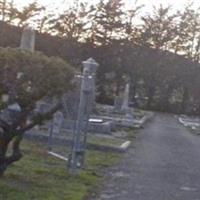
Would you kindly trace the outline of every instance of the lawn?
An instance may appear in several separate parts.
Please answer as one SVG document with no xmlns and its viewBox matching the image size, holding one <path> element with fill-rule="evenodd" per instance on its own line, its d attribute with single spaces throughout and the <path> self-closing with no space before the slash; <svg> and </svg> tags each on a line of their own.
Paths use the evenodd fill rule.
<svg viewBox="0 0 200 200">
<path fill-rule="evenodd" d="M 84 200 L 91 190 L 94 190 L 103 177 L 103 172 L 105 168 L 110 166 L 116 163 L 119 159 L 120 155 L 113 153 L 106 153 L 95 151 L 87 151 L 87 158 L 85 170 L 80 171 L 78 175 L 74 176 L 69 175 L 66 162 L 53 157 L 47 154 L 47 149 L 45 145 L 40 143 L 38 144 L 25 140 L 22 145 L 24 156 L 19 162 L 17 162 L 8 169 L 5 174 L 0 180 L 0 199 L 5 200 Z"/>
</svg>

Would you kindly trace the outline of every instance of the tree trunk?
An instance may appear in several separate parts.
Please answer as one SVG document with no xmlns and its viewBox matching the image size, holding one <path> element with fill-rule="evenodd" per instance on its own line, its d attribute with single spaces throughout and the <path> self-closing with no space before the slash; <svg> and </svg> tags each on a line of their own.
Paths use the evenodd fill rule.
<svg viewBox="0 0 200 200">
<path fill-rule="evenodd" d="M 6 163 L 5 162 L 7 149 L 8 147 L 9 141 L 8 141 L 5 139 L 1 137 L 0 140 L 0 175 L 1 177 L 6 169 L 6 165 L 5 165 Z"/>
<path fill-rule="evenodd" d="M 23 137 L 24 136 L 20 134 L 20 135 L 15 137 L 11 139 L 6 139 L 8 138 L 2 137 L 0 139 L 0 176 L 2 176 L 7 168 L 9 166 L 13 163 L 19 160 L 22 156 L 21 152 L 20 151 L 20 143 Z M 8 157 L 6 155 L 8 149 L 8 145 L 12 142 L 12 155 Z"/>
</svg>

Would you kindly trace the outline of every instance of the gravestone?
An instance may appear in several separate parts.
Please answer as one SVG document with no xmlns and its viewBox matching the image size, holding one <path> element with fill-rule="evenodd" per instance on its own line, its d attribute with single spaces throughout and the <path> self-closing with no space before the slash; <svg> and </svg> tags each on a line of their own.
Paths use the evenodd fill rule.
<svg viewBox="0 0 200 200">
<path fill-rule="evenodd" d="M 80 92 L 79 90 L 75 90 L 63 95 L 62 100 L 63 111 L 65 115 L 65 118 L 68 120 L 75 120 L 77 119 L 78 109 L 77 110 L 80 97 Z"/>
<path fill-rule="evenodd" d="M 35 48 L 35 32 L 31 27 L 27 26 L 28 27 L 25 27 L 22 33 L 21 41 L 20 45 L 20 49 L 30 50 L 30 51 L 34 52 Z"/>
<path fill-rule="evenodd" d="M 123 113 L 125 114 L 130 112 L 129 103 L 129 97 L 130 89 L 130 85 L 131 84 L 127 83 L 124 90 L 123 94 L 120 95 L 115 97 L 114 102 L 114 111 L 116 112 Z"/>
<path fill-rule="evenodd" d="M 88 70 L 87 71 L 87 75 L 86 76 L 88 80 L 88 85 L 85 87 L 89 87 L 90 93 L 87 97 L 88 98 L 86 103 L 87 105 L 83 110 L 83 112 L 87 114 L 82 117 L 84 118 L 82 123 L 81 123 L 80 127 L 82 131 L 97 133 L 110 134 L 111 132 L 111 122 L 104 121 L 100 122 L 93 121 L 93 123 L 90 119 L 88 122 L 88 117 L 87 113 L 91 113 L 95 112 L 96 108 L 96 100 L 95 102 L 96 94 L 96 87 L 95 80 L 97 68 L 99 65 L 93 58 L 89 58 L 89 59 L 83 62 L 84 69 Z M 63 99 L 65 110 L 65 112 L 67 116 L 67 120 L 65 120 L 63 124 L 63 128 L 73 130 L 74 128 L 74 123 L 77 117 L 78 113 L 77 114 L 78 108 L 78 104 L 77 99 L 81 101 L 80 96 L 80 90 L 78 91 L 74 91 L 70 93 L 65 95 Z M 78 77 L 80 81 L 84 77 L 80 75 L 75 76 Z"/>
<path fill-rule="evenodd" d="M 114 100 L 114 111 L 116 112 L 120 112 L 121 110 L 123 99 L 121 96 L 116 96 Z"/>
<path fill-rule="evenodd" d="M 128 82 L 125 87 L 124 94 L 123 95 L 123 99 L 121 109 L 122 112 L 127 113 L 129 112 L 129 97 L 130 85 Z"/>
<path fill-rule="evenodd" d="M 54 113 L 50 128 L 49 129 L 49 139 L 48 143 L 49 149 L 52 149 L 53 143 L 53 138 L 58 136 L 61 130 L 63 121 L 64 118 L 62 112 L 60 111 L 56 111 L 58 112 Z"/>
<path fill-rule="evenodd" d="M 53 123 L 52 128 L 52 132 L 55 134 L 59 134 L 62 126 L 63 120 L 63 116 L 62 112 L 58 111 L 53 115 L 52 125 Z"/>
</svg>

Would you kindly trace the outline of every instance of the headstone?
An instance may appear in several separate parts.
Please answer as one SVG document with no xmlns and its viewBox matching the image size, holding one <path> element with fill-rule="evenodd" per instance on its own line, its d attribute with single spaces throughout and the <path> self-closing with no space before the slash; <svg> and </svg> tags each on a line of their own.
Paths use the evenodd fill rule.
<svg viewBox="0 0 200 200">
<path fill-rule="evenodd" d="M 21 41 L 20 46 L 21 49 L 29 50 L 33 52 L 34 52 L 35 48 L 35 32 L 32 28 L 27 26 L 28 27 L 25 27 L 22 33 Z"/>
<path fill-rule="evenodd" d="M 123 99 L 121 96 L 116 96 L 114 100 L 114 111 L 118 112 L 122 111 L 121 110 Z"/>
<path fill-rule="evenodd" d="M 51 126 L 49 128 L 49 133 L 48 146 L 51 151 L 54 142 L 53 141 L 54 138 L 60 133 L 62 125 L 63 120 L 63 116 L 62 112 L 58 111 L 54 114 L 51 124 Z"/>
<path fill-rule="evenodd" d="M 125 90 L 123 96 L 123 100 L 121 110 L 126 113 L 129 112 L 129 97 L 130 85 L 128 82 L 125 87 Z"/>
<path fill-rule="evenodd" d="M 80 97 L 80 91 L 74 90 L 76 91 L 72 91 L 67 94 L 63 95 L 62 100 L 63 110 L 65 115 L 65 119 L 66 118 L 70 120 L 75 120 L 77 119 L 78 109 L 77 110 L 78 106 Z"/>
<path fill-rule="evenodd" d="M 62 126 L 63 120 L 63 116 L 62 112 L 58 111 L 54 114 L 53 119 L 53 121 L 52 124 L 53 122 L 52 129 L 51 131 L 54 133 L 52 134 L 59 134 Z"/>
</svg>

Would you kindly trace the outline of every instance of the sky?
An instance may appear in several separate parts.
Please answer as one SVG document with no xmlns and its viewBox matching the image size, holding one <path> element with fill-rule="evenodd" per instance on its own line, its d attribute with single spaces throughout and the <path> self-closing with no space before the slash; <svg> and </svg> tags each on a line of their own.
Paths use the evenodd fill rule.
<svg viewBox="0 0 200 200">
<path fill-rule="evenodd" d="M 174 10 L 183 8 L 186 3 L 191 0 L 125 0 L 123 1 L 129 6 L 134 5 L 134 2 L 137 1 L 138 4 L 143 4 L 146 6 L 143 8 L 143 12 L 146 13 L 151 12 L 152 7 L 153 5 L 155 6 L 160 4 L 167 5 L 172 5 Z M 58 11 L 64 9 L 64 7 L 73 3 L 73 0 L 36 0 L 39 4 L 41 4 L 50 9 L 55 9 L 55 7 Z M 15 5 L 22 6 L 26 5 L 29 3 L 33 2 L 34 0 L 15 0 L 13 1 L 17 4 Z M 196 7 L 200 7 L 200 0 L 193 0 L 195 8 Z M 90 4 L 100 1 L 98 0 L 84 0 L 87 2 L 92 3 Z"/>
</svg>

